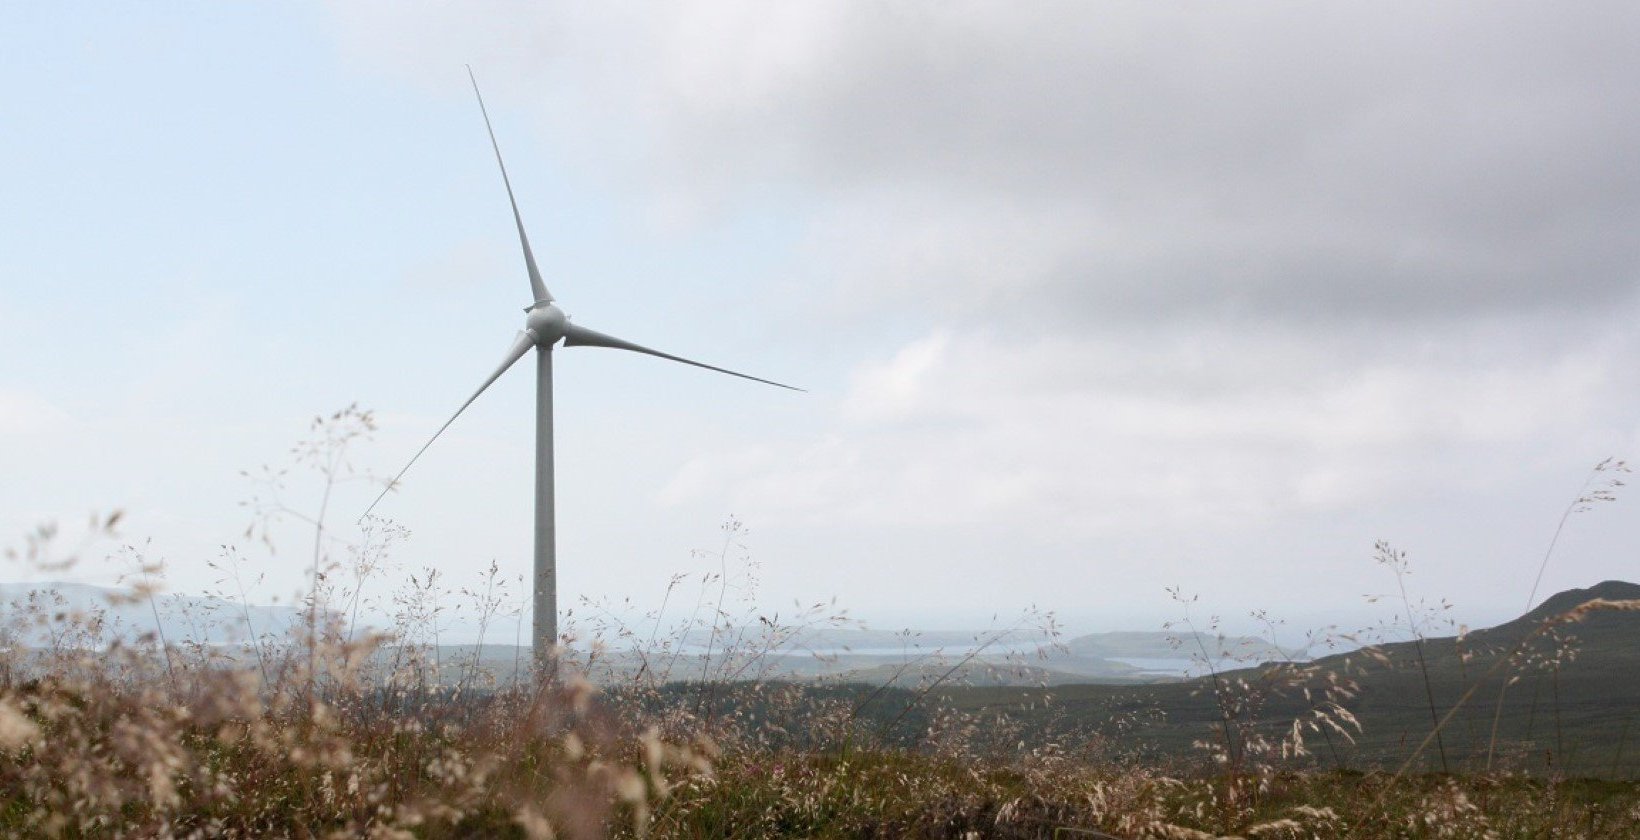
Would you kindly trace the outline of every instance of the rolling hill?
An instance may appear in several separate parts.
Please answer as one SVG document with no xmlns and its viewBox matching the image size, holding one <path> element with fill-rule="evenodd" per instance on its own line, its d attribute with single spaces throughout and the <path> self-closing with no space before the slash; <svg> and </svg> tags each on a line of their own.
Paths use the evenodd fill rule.
<svg viewBox="0 0 1640 840">
<path fill-rule="evenodd" d="M 1360 688 L 1344 705 L 1360 720 L 1362 730 L 1353 744 L 1340 737 L 1308 736 L 1317 764 L 1355 768 L 1395 766 L 1412 754 L 1433 729 L 1432 721 L 1463 702 L 1416 762 L 1424 770 L 1475 770 L 1490 766 L 1528 771 L 1628 777 L 1640 774 L 1640 736 L 1632 725 L 1640 709 L 1640 611 L 1595 610 L 1576 623 L 1553 625 L 1545 622 L 1590 601 L 1640 601 L 1640 584 L 1609 580 L 1592 587 L 1558 593 L 1518 619 L 1463 636 L 1389 642 L 1304 663 L 1310 677 L 1284 689 L 1276 687 L 1294 666 L 1265 665 L 1182 682 L 1132 686 L 1065 685 L 1044 689 L 957 686 L 941 693 L 956 708 L 1017 720 L 1041 739 L 1088 743 L 1097 736 L 1114 749 L 1153 756 L 1189 756 L 1196 740 L 1220 738 L 1224 713 L 1214 699 L 1215 687 L 1247 685 L 1250 690 L 1230 692 L 1251 701 L 1239 715 L 1267 736 L 1277 737 L 1316 706 L 1316 689 L 1328 673 L 1353 681 Z"/>
</svg>

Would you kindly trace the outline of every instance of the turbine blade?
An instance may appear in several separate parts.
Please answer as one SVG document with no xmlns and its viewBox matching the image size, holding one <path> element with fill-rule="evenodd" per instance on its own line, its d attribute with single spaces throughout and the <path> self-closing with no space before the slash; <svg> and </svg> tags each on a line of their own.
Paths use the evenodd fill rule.
<svg viewBox="0 0 1640 840">
<path fill-rule="evenodd" d="M 386 487 L 360 518 L 367 517 L 374 508 L 398 483 L 400 479 L 443 432 L 493 383 L 532 348 L 536 346 L 535 333 L 521 330 L 503 361 L 473 394 L 456 411 L 415 454 Z"/>
<path fill-rule="evenodd" d="M 670 360 L 778 387 L 801 392 L 805 389 L 741 373 L 658 351 L 583 327 L 570 323 L 565 328 L 564 346 L 592 346 L 626 350 Z"/>
<path fill-rule="evenodd" d="M 526 234 L 500 151 L 477 82 L 469 65 L 467 69 L 478 100 L 504 182 L 520 239 L 535 303 L 549 302 L 554 301 L 542 279 Z"/>
</svg>

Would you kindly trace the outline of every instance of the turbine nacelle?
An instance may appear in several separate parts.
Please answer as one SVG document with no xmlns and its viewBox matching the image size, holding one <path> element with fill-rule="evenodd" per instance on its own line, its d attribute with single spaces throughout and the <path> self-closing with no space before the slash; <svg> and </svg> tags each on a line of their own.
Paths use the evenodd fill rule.
<svg viewBox="0 0 1640 840">
<path fill-rule="evenodd" d="M 539 302 L 527 310 L 525 330 L 533 336 L 536 343 L 542 347 L 551 347 L 566 335 L 568 324 L 568 319 L 564 312 L 551 302 Z"/>
</svg>

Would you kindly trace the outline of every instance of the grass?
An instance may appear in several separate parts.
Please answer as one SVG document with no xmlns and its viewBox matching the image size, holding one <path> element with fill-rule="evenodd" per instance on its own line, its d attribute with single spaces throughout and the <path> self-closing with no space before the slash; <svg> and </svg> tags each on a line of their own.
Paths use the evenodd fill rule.
<svg viewBox="0 0 1640 840">
<path fill-rule="evenodd" d="M 326 519 L 333 487 L 356 478 L 346 456 L 374 427 L 369 413 L 350 409 L 315 421 L 312 438 L 291 452 L 323 485 L 320 504 L 306 511 L 285 501 L 289 469 L 261 472 L 249 535 L 268 540 L 279 518 L 306 526 L 310 589 L 290 635 L 251 626 L 252 562 L 236 548 L 223 548 L 224 597 L 240 614 L 215 617 L 247 629 L 238 646 L 117 633 L 104 612 L 73 613 L 42 592 L 8 605 L 0 654 L 0 835 L 23 837 L 1065 837 L 1640 837 L 1640 784 L 1628 779 L 1640 751 L 1630 745 L 1629 710 L 1640 700 L 1640 593 L 1618 584 L 1556 597 L 1517 623 L 1443 639 L 1402 589 L 1406 639 L 1319 661 L 1219 669 L 1202 640 L 1217 630 L 1183 620 L 1209 671 L 1204 679 L 1151 686 L 984 686 L 983 671 L 1032 665 L 980 653 L 998 639 L 1018 640 L 1021 625 L 994 629 L 959 657 L 910 660 L 883 685 L 779 679 L 771 652 L 848 618 L 822 603 L 783 621 L 760 611 L 743 551 L 744 526 L 731 521 L 705 575 L 673 578 L 660 610 L 635 621 L 606 605 L 583 603 L 565 634 L 574 638 L 548 674 L 482 656 L 497 619 L 518 615 L 519 592 L 491 566 L 469 585 L 445 583 L 439 570 L 418 570 L 391 596 L 372 595 L 403 529 L 372 522 L 362 543 L 349 545 Z M 43 527 L 9 555 L 38 569 L 60 569 L 89 546 L 56 556 L 56 530 Z M 136 598 L 157 615 L 163 567 L 127 547 Z M 481 629 L 477 645 L 453 655 L 438 641 L 450 613 L 468 607 Z M 365 630 L 360 609 L 394 617 L 387 634 Z M 1052 616 L 1029 616 L 1049 645 L 1056 639 Z M 1406 557 L 1381 546 L 1380 552 L 1403 582 Z M 119 523 L 116 515 L 92 523 L 106 539 Z"/>
<path fill-rule="evenodd" d="M 1277 774 L 1255 803 L 1227 809 L 1219 778 L 1171 776 L 1142 766 L 1089 765 L 1071 761 L 995 762 L 891 752 L 857 754 L 847 759 L 809 753 L 733 759 L 719 763 L 716 777 L 683 786 L 658 815 L 657 827 L 681 837 L 791 836 L 814 837 L 1065 837 L 1108 836 L 1195 837 L 1229 833 L 1254 836 L 1364 836 L 1631 837 L 1640 827 L 1640 787 L 1632 783 L 1582 780 L 1554 783 L 1518 777 L 1456 777 L 1434 774 L 1395 780 L 1388 774 L 1328 771 Z"/>
</svg>

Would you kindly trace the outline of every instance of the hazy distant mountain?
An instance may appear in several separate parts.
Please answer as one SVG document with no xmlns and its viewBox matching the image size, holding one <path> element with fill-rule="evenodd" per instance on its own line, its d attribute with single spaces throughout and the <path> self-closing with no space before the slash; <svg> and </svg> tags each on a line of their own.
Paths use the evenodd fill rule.
<svg viewBox="0 0 1640 840">
<path fill-rule="evenodd" d="M 972 631 L 899 631 L 825 627 L 795 635 L 780 646 L 760 651 L 760 661 L 749 673 L 780 679 L 841 679 L 902 684 L 941 675 L 972 653 L 971 660 L 951 675 L 952 681 L 979 684 L 1135 683 L 1177 679 L 1202 670 L 1197 661 L 1203 648 L 1211 652 L 1215 669 L 1299 656 L 1252 637 L 1186 639 L 1176 648 L 1173 634 L 1162 631 L 1104 632 L 1059 641 L 1029 629 Z M 105 638 L 135 639 L 159 631 L 171 645 L 192 642 L 222 644 L 259 636 L 287 634 L 303 621 L 296 606 L 242 605 L 213 596 L 162 593 L 132 601 L 130 591 L 80 583 L 0 584 L 0 624 L 12 624 L 24 613 L 102 616 Z M 722 661 L 724 641 L 701 629 L 669 641 L 677 655 L 663 654 L 681 679 L 698 672 L 708 645 L 716 645 L 715 661 Z M 482 656 L 495 672 L 511 674 L 529 655 L 499 641 L 511 642 L 512 633 L 493 634 Z M 619 644 L 602 653 L 599 670 L 607 680 L 648 667 L 645 658 Z M 439 658 L 453 662 L 470 662 L 474 652 L 468 645 L 444 645 Z M 23 635 L 24 644 L 40 644 L 47 638 L 43 629 Z M 462 632 L 446 632 L 446 637 L 464 641 Z M 760 641 L 740 640 L 750 648 L 761 648 Z"/>
<path fill-rule="evenodd" d="M 1251 637 L 1219 637 L 1207 634 L 1160 631 L 1122 631 L 1084 635 L 1065 641 L 1064 646 L 1074 654 L 1104 658 L 1188 658 L 1205 654 L 1215 659 L 1247 659 L 1253 661 L 1284 660 L 1306 658 L 1304 649 L 1284 649 L 1271 644 L 1268 640 Z"/>
<path fill-rule="evenodd" d="M 0 624 L 11 625 L 34 614 L 50 619 L 58 615 L 102 618 L 105 637 L 132 639 L 160 631 L 170 643 L 189 641 L 217 644 L 268 634 L 284 634 L 300 624 L 299 609 L 290 606 L 244 605 L 215 597 L 164 593 L 133 600 L 129 590 L 67 582 L 40 583 L 0 583 Z M 27 643 L 36 643 L 38 638 L 27 638 Z"/>
</svg>

